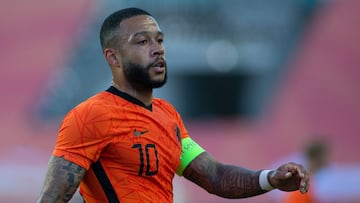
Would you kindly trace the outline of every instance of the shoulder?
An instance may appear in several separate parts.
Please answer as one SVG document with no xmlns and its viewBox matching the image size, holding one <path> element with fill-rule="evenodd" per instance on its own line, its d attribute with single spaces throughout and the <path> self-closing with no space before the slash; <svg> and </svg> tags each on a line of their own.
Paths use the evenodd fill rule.
<svg viewBox="0 0 360 203">
<path fill-rule="evenodd" d="M 160 98 L 154 98 L 152 103 L 153 105 L 154 106 L 165 109 L 172 111 L 177 112 L 176 108 L 169 102 L 167 100 Z"/>
<path fill-rule="evenodd" d="M 83 135 L 87 133 L 91 134 L 93 129 L 97 129 L 97 133 L 106 136 L 105 132 L 112 127 L 112 119 L 114 115 L 113 111 L 109 110 L 109 103 L 107 99 L 101 98 L 105 95 L 101 92 L 86 100 L 82 102 L 72 109 L 67 114 L 63 119 L 60 126 L 59 132 L 59 136 L 70 136 L 75 137 L 76 134 Z"/>
<path fill-rule="evenodd" d="M 85 100 L 77 105 L 72 109 L 70 110 L 66 116 L 67 117 L 73 116 L 80 117 L 86 117 L 90 118 L 91 117 L 98 116 L 107 112 L 108 112 L 108 107 L 110 103 L 111 95 L 106 92 L 101 92 Z"/>
<path fill-rule="evenodd" d="M 91 108 L 102 108 L 106 107 L 110 105 L 114 105 L 116 99 L 114 99 L 118 97 L 117 96 L 111 93 L 104 91 L 102 91 L 92 96 L 80 103 L 79 104 L 76 108 L 93 107 Z"/>
<path fill-rule="evenodd" d="M 153 100 L 153 109 L 157 108 L 158 109 L 162 109 L 160 110 L 166 113 L 166 114 L 170 115 L 178 120 L 182 120 L 180 113 L 177 110 L 171 103 L 164 99 L 158 98 L 154 99 Z"/>
</svg>

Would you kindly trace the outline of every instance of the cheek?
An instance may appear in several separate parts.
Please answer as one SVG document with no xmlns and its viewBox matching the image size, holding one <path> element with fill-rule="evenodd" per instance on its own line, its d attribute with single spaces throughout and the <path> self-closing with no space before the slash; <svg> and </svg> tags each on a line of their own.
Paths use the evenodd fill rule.
<svg viewBox="0 0 360 203">
<path fill-rule="evenodd" d="M 145 49 L 139 49 L 131 51 L 130 51 L 127 56 L 128 56 L 127 58 L 131 61 L 136 63 L 139 64 L 145 65 L 150 61 L 149 56 L 149 55 L 146 51 Z"/>
</svg>

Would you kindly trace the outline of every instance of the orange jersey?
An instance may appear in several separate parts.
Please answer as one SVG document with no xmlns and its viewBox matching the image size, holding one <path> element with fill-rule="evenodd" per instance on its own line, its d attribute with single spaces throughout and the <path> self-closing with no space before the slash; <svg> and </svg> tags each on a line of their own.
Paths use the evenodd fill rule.
<svg viewBox="0 0 360 203">
<path fill-rule="evenodd" d="M 284 203 L 313 203 L 316 201 L 314 201 L 312 196 L 310 192 L 303 194 L 298 191 L 293 191 L 295 192 L 289 192 L 286 196 Z"/>
<path fill-rule="evenodd" d="M 188 137 L 188 133 L 180 116 L 172 105 L 162 99 L 153 99 L 152 106 L 148 107 L 136 99 L 111 87 L 106 91 L 100 92 L 77 106 L 66 115 L 61 125 L 53 155 L 58 157 L 62 156 L 66 159 L 85 168 L 87 172 L 80 185 L 80 191 L 86 203 L 101 202 L 123 202 L 127 203 L 138 202 L 173 202 L 172 180 L 179 165 L 182 151 L 181 140 Z"/>
</svg>

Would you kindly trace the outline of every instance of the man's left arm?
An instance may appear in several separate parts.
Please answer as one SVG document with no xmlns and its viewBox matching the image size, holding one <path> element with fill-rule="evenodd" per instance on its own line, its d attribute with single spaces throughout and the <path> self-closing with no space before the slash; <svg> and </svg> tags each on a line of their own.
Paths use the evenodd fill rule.
<svg viewBox="0 0 360 203">
<path fill-rule="evenodd" d="M 267 192 L 271 188 L 277 188 L 284 191 L 292 191 L 300 189 L 301 192 L 307 192 L 309 185 L 309 176 L 305 169 L 300 165 L 293 163 L 288 163 L 281 166 L 275 170 L 269 171 L 265 175 L 265 177 L 261 177 L 262 170 L 256 171 L 237 166 L 223 164 L 214 159 L 211 155 L 206 152 L 203 152 L 194 159 L 185 169 L 182 175 L 189 180 L 203 188 L 210 193 L 226 198 L 244 198 L 259 195 Z M 267 184 L 267 188 L 263 186 Z"/>
</svg>

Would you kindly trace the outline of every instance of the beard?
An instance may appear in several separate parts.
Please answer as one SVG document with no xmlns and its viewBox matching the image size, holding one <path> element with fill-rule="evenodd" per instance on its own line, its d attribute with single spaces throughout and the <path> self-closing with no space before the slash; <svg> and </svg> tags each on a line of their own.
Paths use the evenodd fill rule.
<svg viewBox="0 0 360 203">
<path fill-rule="evenodd" d="M 149 72 L 151 68 L 152 68 L 154 64 L 150 64 L 146 66 L 141 65 L 130 61 L 129 61 L 125 64 L 123 64 L 124 73 L 127 80 L 133 85 L 138 88 L 145 89 L 159 88 L 163 86 L 167 81 L 167 68 L 166 61 L 164 65 L 165 67 L 165 74 L 164 79 L 160 80 L 156 80 L 152 79 Z"/>
</svg>

